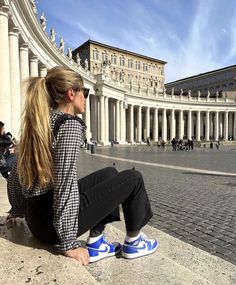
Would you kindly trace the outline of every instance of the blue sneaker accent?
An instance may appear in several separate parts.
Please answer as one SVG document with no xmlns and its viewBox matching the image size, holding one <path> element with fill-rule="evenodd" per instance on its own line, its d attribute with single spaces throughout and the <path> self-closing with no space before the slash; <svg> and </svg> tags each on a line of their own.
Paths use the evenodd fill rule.
<svg viewBox="0 0 236 285">
<path fill-rule="evenodd" d="M 103 235 L 100 235 L 97 240 L 93 241 L 95 242 L 90 242 L 95 239 L 94 238 L 92 239 L 89 238 L 86 244 L 86 246 L 88 250 L 90 258 L 90 263 L 95 262 L 101 259 L 112 256 L 117 255 L 122 249 L 122 247 L 120 243 L 109 243 L 105 238 Z"/>
<path fill-rule="evenodd" d="M 157 250 L 158 244 L 157 240 L 153 239 L 148 239 L 145 235 L 141 233 L 137 238 L 137 239 L 131 242 L 129 242 L 125 240 L 123 247 L 122 254 L 123 257 L 128 259 L 137 258 L 143 256 L 148 255 L 155 252 Z"/>
</svg>

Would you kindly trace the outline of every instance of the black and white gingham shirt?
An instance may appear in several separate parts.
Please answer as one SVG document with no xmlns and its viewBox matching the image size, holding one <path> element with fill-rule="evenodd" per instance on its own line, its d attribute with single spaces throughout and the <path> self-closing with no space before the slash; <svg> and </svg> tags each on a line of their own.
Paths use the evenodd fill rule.
<svg viewBox="0 0 236 285">
<path fill-rule="evenodd" d="M 48 185 L 41 190 L 37 184 L 29 191 L 25 189 L 19 183 L 15 165 L 12 170 L 8 182 L 8 193 L 9 201 L 12 207 L 10 212 L 13 217 L 24 217 L 24 210 L 27 197 L 37 196 L 47 192 L 48 191 L 53 188 L 54 190 L 54 200 L 53 204 L 54 216 L 54 227 L 60 242 L 59 247 L 59 251 L 63 252 L 80 246 L 80 244 L 77 240 L 79 208 L 79 194 L 77 172 L 77 165 L 80 147 L 83 142 L 83 133 L 86 127 L 83 121 L 77 117 L 77 120 L 66 120 L 65 123 L 60 126 L 57 136 L 53 144 L 54 181 L 53 186 L 52 184 Z M 51 115 L 51 126 L 53 130 L 56 119 L 64 113 L 57 110 L 54 110 Z"/>
</svg>

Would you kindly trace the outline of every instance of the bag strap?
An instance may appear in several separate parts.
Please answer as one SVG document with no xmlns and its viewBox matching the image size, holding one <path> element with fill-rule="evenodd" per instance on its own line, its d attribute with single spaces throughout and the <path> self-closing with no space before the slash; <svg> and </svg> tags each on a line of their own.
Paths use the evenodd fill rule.
<svg viewBox="0 0 236 285">
<path fill-rule="evenodd" d="M 53 129 L 53 133 L 54 137 L 57 137 L 58 132 L 61 126 L 62 125 L 68 120 L 77 120 L 77 117 L 67 114 L 63 114 L 61 115 L 56 119 Z"/>
<path fill-rule="evenodd" d="M 79 121 L 83 128 L 84 131 L 86 128 L 86 126 L 83 120 L 79 117 L 68 114 L 64 114 L 60 115 L 56 120 L 53 128 L 53 131 L 52 131 L 55 138 L 56 138 L 59 130 L 61 126 L 62 125 L 68 120 L 74 120 Z"/>
</svg>

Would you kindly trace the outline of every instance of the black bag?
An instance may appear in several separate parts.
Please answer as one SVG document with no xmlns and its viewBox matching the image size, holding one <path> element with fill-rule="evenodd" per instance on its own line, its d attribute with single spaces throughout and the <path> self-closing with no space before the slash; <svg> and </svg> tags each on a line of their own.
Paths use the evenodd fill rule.
<svg viewBox="0 0 236 285">
<path fill-rule="evenodd" d="M 0 170 L 6 168 L 7 166 L 7 162 L 4 154 L 1 154 L 0 157 Z"/>
</svg>

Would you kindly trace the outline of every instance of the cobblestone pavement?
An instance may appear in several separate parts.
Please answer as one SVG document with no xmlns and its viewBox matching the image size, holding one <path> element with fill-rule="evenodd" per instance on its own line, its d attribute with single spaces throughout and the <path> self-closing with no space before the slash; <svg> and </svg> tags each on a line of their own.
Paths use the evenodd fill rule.
<svg viewBox="0 0 236 285">
<path fill-rule="evenodd" d="M 106 166 L 110 166 L 114 163 L 118 170 L 134 167 L 143 173 L 144 178 L 147 190 L 149 194 L 154 215 L 149 224 L 175 237 L 222 258 L 236 265 L 236 177 L 213 175 L 215 174 L 197 173 L 183 170 L 163 168 L 157 166 L 137 164 L 99 157 L 81 151 L 81 157 L 79 170 L 79 174 L 82 176 Z M 235 173 L 235 168 L 236 148 L 226 148 L 218 150 L 204 149 L 196 149 L 192 151 L 185 151 L 173 152 L 169 149 L 161 150 L 154 147 L 129 147 L 97 148 L 95 153 L 106 155 L 110 157 L 122 157 L 128 159 L 157 163 L 202 169 Z"/>
</svg>

